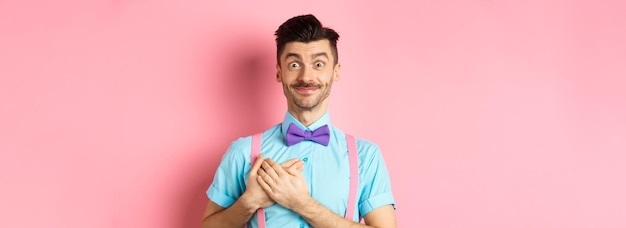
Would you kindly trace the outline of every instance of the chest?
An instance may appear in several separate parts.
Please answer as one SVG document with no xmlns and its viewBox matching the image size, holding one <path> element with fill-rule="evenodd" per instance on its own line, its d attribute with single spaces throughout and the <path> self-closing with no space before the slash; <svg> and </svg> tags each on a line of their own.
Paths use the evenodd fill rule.
<svg viewBox="0 0 626 228">
<path fill-rule="evenodd" d="M 333 147 L 324 147 L 314 143 L 308 143 L 304 142 L 291 147 L 271 148 L 262 148 L 262 152 L 265 156 L 273 159 L 280 163 L 296 158 L 304 161 L 302 174 L 308 186 L 310 195 L 321 204 L 338 214 L 343 215 L 345 212 L 349 193 L 350 181 L 350 166 L 347 148 Z M 265 151 L 263 149 L 270 149 Z"/>
</svg>

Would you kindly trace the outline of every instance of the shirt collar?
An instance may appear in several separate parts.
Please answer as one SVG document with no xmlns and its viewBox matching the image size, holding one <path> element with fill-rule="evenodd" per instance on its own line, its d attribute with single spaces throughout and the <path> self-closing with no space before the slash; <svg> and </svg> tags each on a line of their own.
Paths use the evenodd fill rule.
<svg viewBox="0 0 626 228">
<path fill-rule="evenodd" d="M 308 127 L 306 127 L 295 118 L 292 114 L 287 111 L 283 120 L 282 125 L 281 124 L 282 129 L 283 139 L 286 135 L 286 133 L 289 126 L 292 123 L 299 127 L 301 129 L 307 131 L 312 131 L 324 125 L 328 125 L 329 127 L 331 126 L 330 119 L 328 112 L 326 112 L 323 116 L 313 123 Z"/>
</svg>

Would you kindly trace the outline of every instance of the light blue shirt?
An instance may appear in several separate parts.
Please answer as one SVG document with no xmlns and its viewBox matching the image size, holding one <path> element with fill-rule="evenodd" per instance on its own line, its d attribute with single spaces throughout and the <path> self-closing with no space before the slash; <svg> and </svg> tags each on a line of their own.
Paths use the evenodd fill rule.
<svg viewBox="0 0 626 228">
<path fill-rule="evenodd" d="M 306 180 L 311 196 L 328 209 L 343 217 L 346 211 L 346 206 L 348 197 L 350 172 L 345 133 L 331 125 L 328 112 L 309 127 L 305 127 L 288 112 L 281 123 L 263 132 L 262 137 L 261 152 L 265 158 L 271 158 L 279 164 L 296 157 L 305 162 L 302 173 Z M 371 142 L 357 138 L 357 143 L 359 170 L 359 183 L 357 193 L 358 210 L 355 210 L 354 221 L 361 218 L 372 210 L 385 205 L 395 205 L 392 193 L 389 175 L 379 147 Z M 251 136 L 238 139 L 232 143 L 224 155 L 215 175 L 213 182 L 207 191 L 210 200 L 223 207 L 228 208 L 242 195 L 245 190 L 249 172 L 251 168 Z M 328 125 L 330 130 L 330 141 L 327 147 L 311 141 L 303 141 L 290 147 L 286 146 L 285 137 L 289 123 L 293 123 L 304 130 L 314 130 L 323 125 Z M 304 219 L 294 212 L 279 205 L 275 204 L 265 209 L 267 227 L 310 227 Z M 247 227 L 257 227 L 257 218 L 255 213 Z"/>
</svg>

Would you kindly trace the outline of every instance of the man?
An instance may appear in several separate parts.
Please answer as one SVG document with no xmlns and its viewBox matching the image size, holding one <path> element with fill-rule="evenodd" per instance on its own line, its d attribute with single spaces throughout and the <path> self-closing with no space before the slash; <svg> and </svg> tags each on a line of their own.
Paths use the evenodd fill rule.
<svg viewBox="0 0 626 228">
<path fill-rule="evenodd" d="M 291 18 L 281 25 L 276 32 L 277 56 L 276 81 L 282 83 L 287 102 L 288 110 L 282 123 L 262 133 L 259 156 L 255 161 L 251 160 L 253 140 L 251 136 L 238 139 L 232 143 L 222 159 L 207 194 L 210 199 L 203 218 L 203 227 L 258 227 L 261 222 L 269 227 L 291 228 L 297 227 L 396 227 L 395 208 L 388 173 L 379 148 L 369 141 L 358 139 L 356 143 L 358 162 L 358 183 L 354 205 L 348 205 L 351 176 L 348 146 L 345 133 L 331 125 L 327 109 L 332 84 L 339 79 L 339 64 L 336 44 L 339 36 L 334 30 L 324 27 L 312 14 Z M 315 140 L 304 136 L 325 135 L 325 140 Z M 350 206 L 356 209 L 353 215 L 347 212 Z M 262 215 L 255 213 L 264 207 Z M 365 224 L 357 222 L 362 218 Z"/>
</svg>

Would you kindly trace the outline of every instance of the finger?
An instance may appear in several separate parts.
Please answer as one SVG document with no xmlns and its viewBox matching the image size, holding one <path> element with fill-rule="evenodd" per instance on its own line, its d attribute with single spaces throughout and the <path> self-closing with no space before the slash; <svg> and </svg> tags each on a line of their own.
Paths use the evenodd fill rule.
<svg viewBox="0 0 626 228">
<path fill-rule="evenodd" d="M 286 173 L 282 167 L 277 163 L 270 158 L 269 158 L 265 160 L 266 163 L 271 166 L 278 176 L 285 175 Z"/>
<path fill-rule="evenodd" d="M 280 178 L 277 172 L 274 167 L 267 161 L 272 159 L 268 158 L 264 160 L 261 166 L 262 170 L 269 175 L 269 177 L 276 179 Z M 282 171 L 282 168 L 281 169 Z"/>
<path fill-rule="evenodd" d="M 297 171 L 301 173 L 302 172 L 304 168 L 304 163 L 305 165 L 304 161 L 300 161 L 298 166 L 297 167 Z"/>
<path fill-rule="evenodd" d="M 268 193 L 268 196 L 272 191 L 272 190 L 270 186 L 263 177 L 263 176 L 258 175 L 260 176 L 257 176 L 257 181 L 258 183 L 264 191 Z"/>
<path fill-rule="evenodd" d="M 298 161 L 294 163 L 290 166 L 285 168 L 285 170 L 287 170 L 293 168 L 297 171 L 300 172 L 303 170 L 304 162 L 302 160 L 298 160 Z"/>
<path fill-rule="evenodd" d="M 294 158 L 292 159 L 291 159 L 288 161 L 281 164 L 281 167 L 286 168 L 290 167 L 291 166 L 301 160 L 298 160 L 300 159 Z"/>
<path fill-rule="evenodd" d="M 298 174 L 302 171 L 303 167 L 303 162 L 299 162 L 291 166 L 287 169 L 286 170 L 287 173 L 292 175 L 296 175 Z"/>
<path fill-rule="evenodd" d="M 296 172 L 297 174 L 297 168 L 296 166 L 292 166 L 287 169 L 286 170 L 288 174 L 295 175 Z"/>
<path fill-rule="evenodd" d="M 261 154 L 259 154 L 254 163 L 252 167 L 251 168 L 249 176 L 250 175 L 256 174 L 259 169 L 261 166 L 263 162 L 263 155 Z"/>
<path fill-rule="evenodd" d="M 304 175 L 303 177 L 302 172 L 292 172 L 291 174 L 295 177 L 300 179 L 304 179 Z"/>
<path fill-rule="evenodd" d="M 258 173 L 258 177 L 259 177 L 267 184 L 271 187 L 273 184 L 274 186 L 274 179 L 266 172 L 262 169 L 259 169 Z"/>
<path fill-rule="evenodd" d="M 261 168 L 257 170 L 257 175 L 260 176 L 267 175 L 266 171 L 263 169 Z"/>
</svg>

